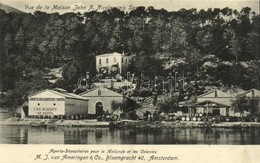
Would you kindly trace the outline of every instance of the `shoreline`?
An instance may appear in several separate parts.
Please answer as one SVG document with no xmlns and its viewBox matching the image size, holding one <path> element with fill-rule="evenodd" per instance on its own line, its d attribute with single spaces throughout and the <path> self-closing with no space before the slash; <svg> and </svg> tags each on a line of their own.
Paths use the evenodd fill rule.
<svg viewBox="0 0 260 163">
<path fill-rule="evenodd" d="M 149 128 L 153 129 L 166 128 L 260 128 L 260 123 L 258 122 L 220 122 L 218 123 L 198 121 L 140 121 L 126 120 L 110 122 L 106 121 L 88 120 L 77 120 L 43 119 L 32 119 L 26 118 L 22 119 L 18 118 L 10 118 L 3 121 L 2 120 L 1 125 L 16 126 L 21 126 L 44 127 L 59 127 L 63 126 L 68 127 L 95 127 L 110 128 L 112 123 L 112 128 L 127 129 L 133 128 L 142 129 L 149 129 Z"/>
<path fill-rule="evenodd" d="M 49 127 L 57 127 L 61 126 L 74 127 L 107 127 L 109 126 L 109 122 L 99 122 L 95 120 L 72 120 L 54 119 L 34 119 L 26 118 L 22 119 L 18 118 L 9 118 L 4 121 L 1 122 L 1 125 L 16 126 L 24 126 L 43 127 L 40 125 L 43 125 Z M 35 125 L 37 126 L 34 126 Z"/>
<path fill-rule="evenodd" d="M 206 122 L 188 121 L 174 121 L 176 122 L 170 121 L 143 121 L 141 122 L 133 122 L 129 123 L 129 122 L 122 124 L 122 128 L 152 128 L 156 129 L 163 128 L 260 128 L 260 123 L 258 122 L 222 122 L 218 123 Z"/>
</svg>

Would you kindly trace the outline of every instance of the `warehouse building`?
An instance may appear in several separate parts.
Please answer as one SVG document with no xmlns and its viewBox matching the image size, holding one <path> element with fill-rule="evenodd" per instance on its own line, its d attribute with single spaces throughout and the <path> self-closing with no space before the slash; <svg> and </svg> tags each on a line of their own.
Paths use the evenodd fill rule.
<svg viewBox="0 0 260 163">
<path fill-rule="evenodd" d="M 37 92 L 28 96 L 28 111 L 24 110 L 24 114 L 25 113 L 29 114 L 24 116 L 54 116 L 75 115 L 87 115 L 88 113 L 88 99 L 77 95 L 72 93 L 67 93 L 67 91 L 62 89 L 57 88 L 52 90 L 47 89 L 39 92 Z"/>
<path fill-rule="evenodd" d="M 236 96 L 233 96 L 227 93 L 217 90 L 207 93 L 204 94 L 197 97 L 196 109 L 197 113 L 204 113 L 212 115 L 232 116 L 240 117 L 242 115 L 238 112 L 235 112 L 233 108 L 232 107 L 232 100 L 233 100 L 237 97 L 244 96 L 248 97 L 246 98 L 260 97 L 260 91 L 256 89 L 252 89 L 247 91 L 246 91 Z M 260 102 L 259 105 L 260 107 Z"/>
<path fill-rule="evenodd" d="M 80 94 L 80 96 L 85 97 L 89 99 L 89 108 L 88 113 L 90 114 L 101 115 L 104 114 L 102 113 L 107 111 L 110 112 L 112 111 L 112 106 L 114 102 L 118 103 L 122 103 L 123 101 L 123 95 L 108 89 L 103 87 L 97 87 L 90 90 L 84 92 Z"/>
<path fill-rule="evenodd" d="M 211 115 L 216 116 L 216 115 L 229 116 L 236 116 L 236 114 L 231 108 L 231 102 L 234 97 L 231 95 L 227 93 L 223 92 L 219 90 L 214 90 L 216 91 L 209 92 L 201 95 L 197 97 L 196 109 L 196 113 L 203 114 Z"/>
</svg>

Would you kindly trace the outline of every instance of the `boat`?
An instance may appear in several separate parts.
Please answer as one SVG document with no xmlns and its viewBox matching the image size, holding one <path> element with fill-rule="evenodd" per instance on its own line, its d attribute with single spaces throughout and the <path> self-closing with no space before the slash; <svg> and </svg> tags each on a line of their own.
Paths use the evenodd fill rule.
<svg viewBox="0 0 260 163">
<path fill-rule="evenodd" d="M 39 123 L 33 123 L 32 122 L 31 127 L 48 127 L 46 126 L 48 125 L 43 122 Z"/>
</svg>

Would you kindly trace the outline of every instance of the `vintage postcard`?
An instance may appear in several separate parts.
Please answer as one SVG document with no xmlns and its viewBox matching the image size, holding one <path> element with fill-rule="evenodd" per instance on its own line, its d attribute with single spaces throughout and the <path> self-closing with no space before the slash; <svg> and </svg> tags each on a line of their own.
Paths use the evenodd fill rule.
<svg viewBox="0 0 260 163">
<path fill-rule="evenodd" d="M 0 0 L 0 151 L 1 155 L 0 162 L 153 162 L 228 162 L 249 163 L 260 162 L 258 155 L 260 148 L 260 55 L 259 45 L 260 31 L 259 0 L 222 0 L 218 1 L 208 0 L 131 0 Z"/>
</svg>

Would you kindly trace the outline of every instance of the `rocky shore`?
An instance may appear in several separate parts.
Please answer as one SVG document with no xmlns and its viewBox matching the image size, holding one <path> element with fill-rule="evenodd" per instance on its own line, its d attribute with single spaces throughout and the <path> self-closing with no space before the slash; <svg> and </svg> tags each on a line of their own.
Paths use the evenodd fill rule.
<svg viewBox="0 0 260 163">
<path fill-rule="evenodd" d="M 125 120 L 113 122 L 108 122 L 93 120 L 69 120 L 47 119 L 31 119 L 27 118 L 23 119 L 17 118 L 10 118 L 0 124 L 4 125 L 19 126 L 48 127 L 56 127 L 60 126 L 75 127 L 111 127 L 111 123 L 113 128 L 118 128 L 122 129 L 135 128 L 260 128 L 260 123 L 258 122 L 223 122 L 217 123 L 209 122 L 187 121 L 139 121 Z"/>
</svg>

